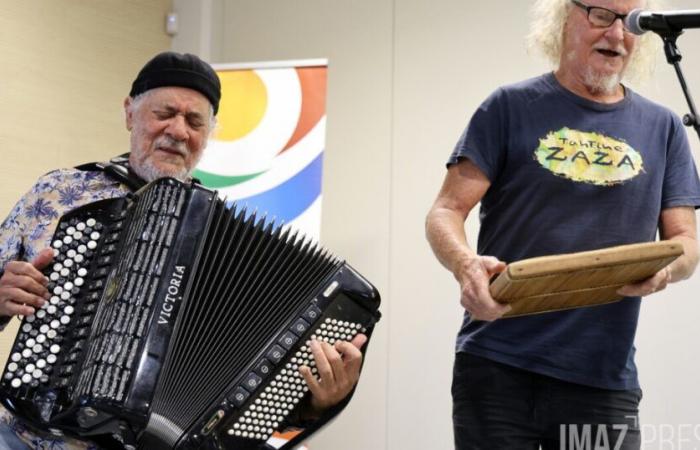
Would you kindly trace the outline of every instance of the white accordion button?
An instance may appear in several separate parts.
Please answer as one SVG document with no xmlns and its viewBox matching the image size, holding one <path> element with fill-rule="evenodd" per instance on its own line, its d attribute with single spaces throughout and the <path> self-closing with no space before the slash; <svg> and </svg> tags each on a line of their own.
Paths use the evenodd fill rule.
<svg viewBox="0 0 700 450">
<path fill-rule="evenodd" d="M 79 231 L 83 231 L 86 227 L 85 223 L 81 222 L 76 225 L 76 229 Z"/>
<path fill-rule="evenodd" d="M 89 241 L 87 245 L 88 248 L 91 249 L 91 250 L 96 248 L 97 246 L 96 242 L 94 241 Z"/>
<path fill-rule="evenodd" d="M 97 221 L 93 218 L 89 218 L 86 222 L 86 225 L 89 227 L 91 227 L 95 226 L 96 222 Z"/>
<path fill-rule="evenodd" d="M 53 246 L 55 249 L 59 249 L 63 244 L 64 243 L 60 240 L 57 240 L 53 242 Z"/>
</svg>

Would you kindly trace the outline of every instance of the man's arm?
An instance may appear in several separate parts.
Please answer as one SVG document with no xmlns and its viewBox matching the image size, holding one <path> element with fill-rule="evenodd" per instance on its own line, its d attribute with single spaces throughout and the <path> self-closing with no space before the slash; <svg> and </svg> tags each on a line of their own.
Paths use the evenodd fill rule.
<svg viewBox="0 0 700 450">
<path fill-rule="evenodd" d="M 489 281 L 491 276 L 504 270 L 506 264 L 491 256 L 481 256 L 469 247 L 464 228 L 464 223 L 469 213 L 483 197 L 490 186 L 490 182 L 483 172 L 468 159 L 463 159 L 449 168 L 442 187 L 426 218 L 426 236 L 436 256 L 443 266 L 450 270 L 460 284 L 461 292 L 461 304 L 471 315 L 474 320 L 495 320 L 510 310 L 510 306 L 496 302 L 489 293 Z"/>
<path fill-rule="evenodd" d="M 661 240 L 672 240 L 680 242 L 683 246 L 684 254 L 669 265 L 653 276 L 641 282 L 624 286 L 618 290 L 619 294 L 627 296 L 646 296 L 663 289 L 670 283 L 679 281 L 689 278 L 697 266 L 699 257 L 696 226 L 695 210 L 691 207 L 674 207 L 662 210 L 659 223 L 660 236 Z"/>
</svg>

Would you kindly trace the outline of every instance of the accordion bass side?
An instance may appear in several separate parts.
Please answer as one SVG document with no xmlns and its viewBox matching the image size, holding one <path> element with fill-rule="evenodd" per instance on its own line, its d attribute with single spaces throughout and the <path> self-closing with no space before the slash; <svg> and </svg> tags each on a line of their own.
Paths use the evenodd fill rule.
<svg viewBox="0 0 700 450">
<path fill-rule="evenodd" d="M 7 409 L 29 425 L 59 435 L 66 434 L 92 440 L 105 449 L 290 449 L 332 417 L 325 413 L 321 420 L 306 422 L 286 444 L 276 444 L 277 433 L 290 427 L 309 393 L 298 367 L 305 364 L 317 373 L 308 344 L 310 338 L 332 343 L 364 333 L 369 337 L 380 316 L 378 291 L 351 267 L 314 245 L 273 224 L 230 206 L 207 189 L 166 178 L 150 183 L 131 197 L 100 201 L 79 208 L 62 217 L 53 239 L 54 263 L 46 270 L 51 298 L 47 305 L 23 320 L 1 380 L 0 398 Z M 348 401 L 330 411 L 334 416 Z"/>
</svg>

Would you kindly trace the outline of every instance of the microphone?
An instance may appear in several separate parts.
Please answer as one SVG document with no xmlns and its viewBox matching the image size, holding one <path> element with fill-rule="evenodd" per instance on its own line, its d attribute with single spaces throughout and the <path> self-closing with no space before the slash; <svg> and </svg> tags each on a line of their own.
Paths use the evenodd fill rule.
<svg viewBox="0 0 700 450">
<path fill-rule="evenodd" d="M 659 11 L 659 12 L 646 11 L 639 9 L 634 9 L 628 14 L 624 20 L 624 24 L 627 30 L 634 34 L 640 35 L 648 31 L 652 31 L 660 34 L 679 33 L 681 30 L 689 28 L 700 28 L 700 10 Z"/>
</svg>

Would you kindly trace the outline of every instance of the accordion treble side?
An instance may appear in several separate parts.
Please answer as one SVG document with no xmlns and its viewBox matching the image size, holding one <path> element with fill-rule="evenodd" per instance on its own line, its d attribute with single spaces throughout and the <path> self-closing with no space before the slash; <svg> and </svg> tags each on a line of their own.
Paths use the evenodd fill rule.
<svg viewBox="0 0 700 450">
<path fill-rule="evenodd" d="M 61 218 L 53 242 L 55 261 L 46 272 L 52 297 L 45 307 L 23 320 L 0 384 L 0 399 L 9 410 L 33 427 L 90 439 L 105 448 L 158 449 L 174 448 L 251 449 L 290 448 L 318 428 L 331 417 L 305 424 L 294 439 L 280 448 L 274 436 L 291 425 L 309 391 L 297 368 L 307 364 L 316 373 L 308 342 L 311 338 L 326 341 L 350 340 L 359 333 L 370 335 L 379 316 L 379 296 L 375 288 L 351 267 L 317 246 L 269 222 L 230 205 L 205 188 L 163 178 L 148 185 L 131 197 L 97 202 L 77 209 Z"/>
</svg>

